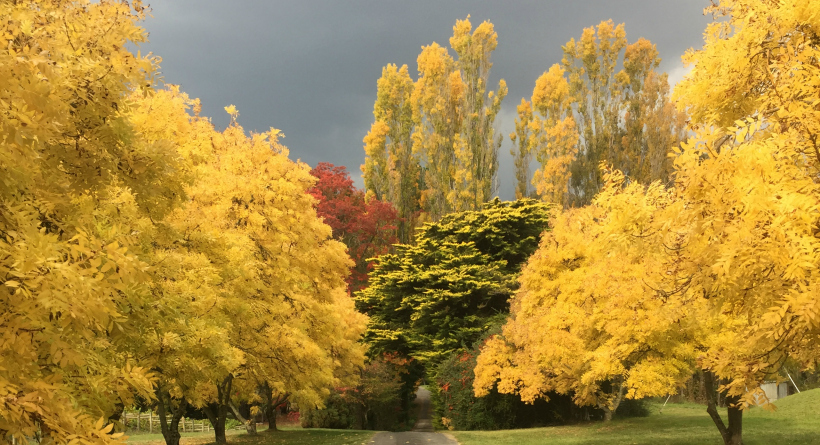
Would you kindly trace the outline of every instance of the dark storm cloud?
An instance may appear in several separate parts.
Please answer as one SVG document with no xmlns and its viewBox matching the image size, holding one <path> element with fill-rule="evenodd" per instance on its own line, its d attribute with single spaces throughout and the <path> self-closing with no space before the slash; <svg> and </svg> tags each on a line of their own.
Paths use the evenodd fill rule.
<svg viewBox="0 0 820 445">
<path fill-rule="evenodd" d="M 363 162 L 362 140 L 372 121 L 372 109 L 381 68 L 388 63 L 407 64 L 414 74 L 420 47 L 435 41 L 446 46 L 456 19 L 463 19 L 469 14 L 474 25 L 490 19 L 499 35 L 499 46 L 493 54 L 492 85 L 504 77 L 510 89 L 500 116 L 500 129 L 505 136 L 513 128 L 516 106 L 522 97 L 529 97 L 536 78 L 561 58 L 561 46 L 572 37 L 579 37 L 582 29 L 609 18 L 625 24 L 629 42 L 644 36 L 656 44 L 663 59 L 661 68 L 677 79 L 683 74 L 680 57 L 688 47 L 700 47 L 707 18 L 701 14 L 708 1 L 683 0 L 583 1 L 375 1 L 295 1 L 291 2 L 202 0 L 166 0 L 152 3 L 153 16 L 144 23 L 151 41 L 140 49 L 162 56 L 162 72 L 166 82 L 180 84 L 186 93 L 203 101 L 203 114 L 211 116 L 217 127 L 224 127 L 229 120 L 222 107 L 234 103 L 241 113 L 240 122 L 248 131 L 266 131 L 270 126 L 283 130 L 292 157 L 312 165 L 324 161 L 346 166 L 361 187 L 359 167 Z M 510 142 L 506 138 L 501 148 L 500 197 L 510 199 L 513 194 Z"/>
</svg>

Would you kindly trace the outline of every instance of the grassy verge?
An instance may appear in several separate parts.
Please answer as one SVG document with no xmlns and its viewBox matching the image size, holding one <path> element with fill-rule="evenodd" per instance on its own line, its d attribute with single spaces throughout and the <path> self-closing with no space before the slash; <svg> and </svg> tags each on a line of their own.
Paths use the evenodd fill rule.
<svg viewBox="0 0 820 445">
<path fill-rule="evenodd" d="M 500 431 L 452 432 L 462 445 L 529 445 L 533 444 L 568 445 L 584 444 L 607 445 L 623 444 L 718 445 L 722 443 L 717 430 L 705 410 L 705 406 L 692 404 L 670 404 L 659 414 L 660 404 L 652 404 L 650 417 L 616 420 L 609 424 L 595 423 L 569 426 Z M 820 444 L 820 389 L 790 396 L 777 402 L 777 412 L 769 412 L 759 408 L 754 408 L 744 414 L 743 425 L 743 438 L 746 445 Z M 726 419 L 724 409 L 721 415 Z"/>
<path fill-rule="evenodd" d="M 250 436 L 239 430 L 232 430 L 227 432 L 228 443 L 239 445 L 359 445 L 369 443 L 370 438 L 374 435 L 372 431 L 314 429 L 304 429 L 296 427 L 282 427 L 280 431 L 273 433 L 262 432 L 255 436 Z M 180 445 L 190 445 L 209 444 L 214 442 L 213 432 L 205 433 L 184 433 Z M 143 434 L 130 436 L 127 443 L 137 445 L 164 445 L 162 434 Z"/>
</svg>

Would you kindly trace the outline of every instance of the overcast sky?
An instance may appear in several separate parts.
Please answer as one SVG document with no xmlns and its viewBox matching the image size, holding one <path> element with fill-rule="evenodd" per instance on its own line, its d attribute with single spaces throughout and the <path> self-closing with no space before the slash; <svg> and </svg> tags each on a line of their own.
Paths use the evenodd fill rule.
<svg viewBox="0 0 820 445">
<path fill-rule="evenodd" d="M 578 38 L 583 29 L 610 18 L 617 23 L 624 23 L 629 43 L 643 36 L 656 44 L 662 58 L 661 68 L 674 82 L 686 73 L 679 58 L 686 49 L 702 47 L 702 33 L 710 19 L 702 13 L 709 0 L 544 0 L 538 1 L 392 0 L 301 0 L 288 2 L 264 0 L 156 0 L 151 2 L 152 16 L 144 23 L 150 42 L 139 49 L 162 57 L 162 74 L 166 83 L 180 84 L 185 92 L 202 100 L 203 114 L 210 117 L 219 130 L 229 123 L 223 107 L 234 103 L 240 112 L 239 122 L 248 131 L 266 131 L 271 127 L 282 130 L 292 159 L 300 159 L 312 166 L 324 161 L 347 166 L 358 187 L 362 187 L 360 167 L 364 158 L 362 139 L 372 123 L 376 86 L 382 67 L 388 63 L 407 64 L 416 79 L 416 59 L 422 47 L 435 41 L 446 46 L 456 20 L 470 15 L 474 27 L 486 19 L 493 23 L 500 43 L 492 56 L 491 86 L 505 78 L 510 90 L 496 124 L 505 136 L 513 129 L 516 107 L 522 97 L 530 98 L 536 77 L 561 60 L 561 46 L 573 37 Z M 499 195 L 504 199 L 514 198 L 513 167 L 508 137 L 501 147 Z"/>
</svg>

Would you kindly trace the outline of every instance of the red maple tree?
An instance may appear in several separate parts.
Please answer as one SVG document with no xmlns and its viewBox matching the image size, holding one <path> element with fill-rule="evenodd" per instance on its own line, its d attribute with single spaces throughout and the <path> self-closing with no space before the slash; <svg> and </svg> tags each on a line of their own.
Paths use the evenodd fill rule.
<svg viewBox="0 0 820 445">
<path fill-rule="evenodd" d="M 348 292 L 352 293 L 366 287 L 369 272 L 372 266 L 367 260 L 387 252 L 392 244 L 398 242 L 396 232 L 399 219 L 397 212 L 391 203 L 380 201 L 374 198 L 365 200 L 365 193 L 355 188 L 349 174 L 344 166 L 336 166 L 330 163 L 322 162 L 309 172 L 319 180 L 308 192 L 318 201 L 316 206 L 317 214 L 333 229 L 333 237 L 347 245 L 349 254 L 355 263 L 348 278 Z"/>
</svg>

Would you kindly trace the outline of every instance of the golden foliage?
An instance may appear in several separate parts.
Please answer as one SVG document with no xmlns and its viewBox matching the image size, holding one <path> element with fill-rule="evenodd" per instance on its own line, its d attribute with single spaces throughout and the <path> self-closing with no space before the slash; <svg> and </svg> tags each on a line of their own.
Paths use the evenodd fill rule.
<svg viewBox="0 0 820 445">
<path fill-rule="evenodd" d="M 647 188 L 636 183 L 625 186 L 623 175 L 616 171 L 610 174 L 607 185 L 589 207 L 554 213 L 550 232 L 545 233 L 538 251 L 531 257 L 520 278 L 521 288 L 511 305 L 511 318 L 503 329 L 503 335 L 492 338 L 484 347 L 477 363 L 475 389 L 477 395 L 486 394 L 497 382 L 499 391 L 520 394 L 524 401 L 532 401 L 552 391 L 572 394 L 577 404 L 598 406 L 611 415 L 623 397 L 638 398 L 668 394 L 691 376 L 698 326 L 685 318 L 698 310 L 692 301 L 669 299 L 659 288 L 679 277 L 676 262 L 666 263 L 662 246 L 671 235 L 659 229 L 657 217 L 673 201 L 673 195 L 657 183 Z"/>
<path fill-rule="evenodd" d="M 628 396 L 657 395 L 675 390 L 693 364 L 721 378 L 735 410 L 766 400 L 758 385 L 777 372 L 787 358 L 809 367 L 816 366 L 820 328 L 820 284 L 816 271 L 820 258 L 819 222 L 820 188 L 816 179 L 820 156 L 817 145 L 820 116 L 820 35 L 820 3 L 808 1 L 782 3 L 738 0 L 722 2 L 708 10 L 728 18 L 708 26 L 705 47 L 684 57 L 696 66 L 675 92 L 679 105 L 693 114 L 695 136 L 674 152 L 674 187 L 626 185 L 620 172 L 611 172 L 608 184 L 589 206 L 556 214 L 553 232 L 547 235 L 521 277 L 522 287 L 513 304 L 513 314 L 502 335 L 487 343 L 476 370 L 477 393 L 485 392 L 497 382 L 502 392 L 517 392 L 530 401 L 550 390 L 574 393 L 577 401 L 615 408 L 618 399 L 616 389 Z M 740 441 L 740 426 L 731 415 L 728 429 L 714 411 L 713 417 L 727 444 Z"/>
<path fill-rule="evenodd" d="M 150 218 L 161 218 L 181 197 L 181 183 L 174 176 L 176 165 L 172 150 L 144 142 L 132 130 L 125 116 L 128 90 L 152 82 L 155 60 L 127 52 L 126 43 L 144 41 L 144 31 L 135 24 L 143 17 L 140 3 L 61 1 L 43 3 L 26 1 L 1 3 L 3 48 L 0 52 L 0 102 L 4 111 L 0 126 L 0 304 L 3 316 L 0 325 L 0 432 L 5 439 L 32 437 L 37 430 L 59 443 L 76 440 L 102 444 L 117 441 L 100 417 L 113 411 L 115 402 L 132 400 L 134 392 L 150 397 L 152 376 L 133 359 L 118 350 L 129 304 L 147 297 L 147 266 L 131 249 L 138 241 L 136 234 L 150 225 Z"/>
<path fill-rule="evenodd" d="M 609 20 L 583 30 L 580 40 L 571 39 L 563 48 L 564 56 L 561 64 L 555 64 L 536 81 L 529 107 L 520 108 L 515 133 L 510 135 L 514 145 L 512 152 L 516 160 L 517 191 L 521 194 L 528 194 L 529 161 L 533 156 L 539 165 L 532 178 L 536 194 L 546 201 L 566 206 L 588 204 L 603 184 L 598 167 L 601 161 L 622 171 L 632 180 L 647 184 L 655 180 L 668 182 L 672 164 L 667 154 L 684 138 L 685 116 L 670 103 L 667 76 L 656 72 L 660 59 L 655 45 L 644 38 L 628 45 L 623 24 L 616 26 Z M 621 70 L 615 71 L 620 59 L 623 65 Z"/>
<path fill-rule="evenodd" d="M 743 396 L 742 405 L 752 403 L 753 391 L 765 376 L 777 370 L 787 356 L 811 367 L 817 355 L 820 330 L 817 266 L 820 261 L 817 233 L 820 197 L 816 177 L 820 160 L 817 141 L 820 130 L 820 34 L 820 4 L 807 0 L 783 3 L 740 0 L 723 2 L 709 11 L 729 19 L 714 22 L 706 29 L 704 49 L 687 53 L 683 59 L 695 67 L 674 92 L 681 107 L 685 107 L 695 120 L 696 141 L 685 145 L 676 164 L 676 185 L 683 203 L 679 221 L 687 223 L 692 260 L 698 273 L 693 273 L 694 283 L 717 312 L 731 316 L 733 322 L 713 335 L 699 361 L 702 367 L 730 380 L 729 393 Z"/>
<path fill-rule="evenodd" d="M 363 348 L 356 343 L 364 329 L 364 316 L 355 312 L 344 282 L 351 263 L 342 244 L 330 238 L 330 229 L 317 216 L 308 190 L 315 181 L 306 165 L 288 160 L 288 150 L 277 142 L 278 130 L 247 136 L 236 121 L 236 107 L 225 107 L 233 122 L 222 134 L 215 131 L 208 120 L 184 113 L 187 107 L 199 108 L 197 103 L 173 88 L 144 99 L 133 120 L 145 126 L 144 133 L 174 136 L 195 180 L 185 189 L 190 199 L 167 219 L 167 240 L 161 249 L 154 248 L 159 297 L 165 309 L 176 308 L 175 320 L 184 324 L 156 323 L 139 331 L 154 330 L 157 338 L 177 337 L 179 347 L 170 347 L 162 341 L 142 343 L 157 360 L 167 386 L 164 390 L 176 397 L 185 397 L 193 404 L 216 401 L 206 396 L 216 392 L 213 388 L 202 393 L 202 384 L 219 385 L 230 375 L 234 389 L 250 398 L 263 383 L 278 393 L 291 393 L 294 400 L 306 405 L 321 404 L 329 388 L 350 380 L 363 361 Z M 149 128 L 162 121 L 161 129 Z M 164 240 L 154 238 L 155 246 Z M 161 365 L 170 360 L 174 366 Z"/>
<path fill-rule="evenodd" d="M 458 58 L 453 58 L 446 48 L 436 43 L 424 47 L 417 59 L 418 79 L 414 82 L 409 75 L 407 66 L 386 65 L 378 82 L 378 94 L 374 109 L 375 121 L 364 140 L 366 157 L 362 170 L 368 192 L 395 205 L 406 222 L 400 227 L 400 239 L 404 242 L 412 241 L 412 228 L 416 226 L 419 218 L 437 220 L 450 212 L 481 209 L 482 204 L 490 200 L 497 187 L 498 153 L 501 139 L 495 132 L 493 125 L 507 91 L 506 83 L 501 80 L 496 91 L 487 91 L 491 54 L 497 45 L 497 36 L 491 23 L 484 22 L 473 30 L 469 17 L 456 22 L 449 43 Z M 421 211 L 427 212 L 427 217 L 417 215 Z"/>
<path fill-rule="evenodd" d="M 207 119 L 199 117 L 199 104 L 174 88 L 153 92 L 157 59 L 131 54 L 125 45 L 145 41 L 144 31 L 135 24 L 144 17 L 141 3 L 72 1 L 1 3 L 3 46 L 0 57 L 0 218 L 0 434 L 5 442 L 37 435 L 53 443 L 120 443 L 122 434 L 113 434 L 109 416 L 134 403 L 135 396 L 164 403 L 173 400 L 201 404 L 212 401 L 215 386 L 231 375 L 244 398 L 263 382 L 305 404 L 319 404 L 328 388 L 353 380 L 363 360 L 363 347 L 357 343 L 366 323 L 345 294 L 345 279 L 350 263 L 343 245 L 330 239 L 330 230 L 316 215 L 308 188 L 315 182 L 306 165 L 288 160 L 288 151 L 277 142 L 278 130 L 248 137 L 237 123 L 236 107 L 227 107 L 233 122 L 225 132 L 217 133 Z"/>
</svg>

